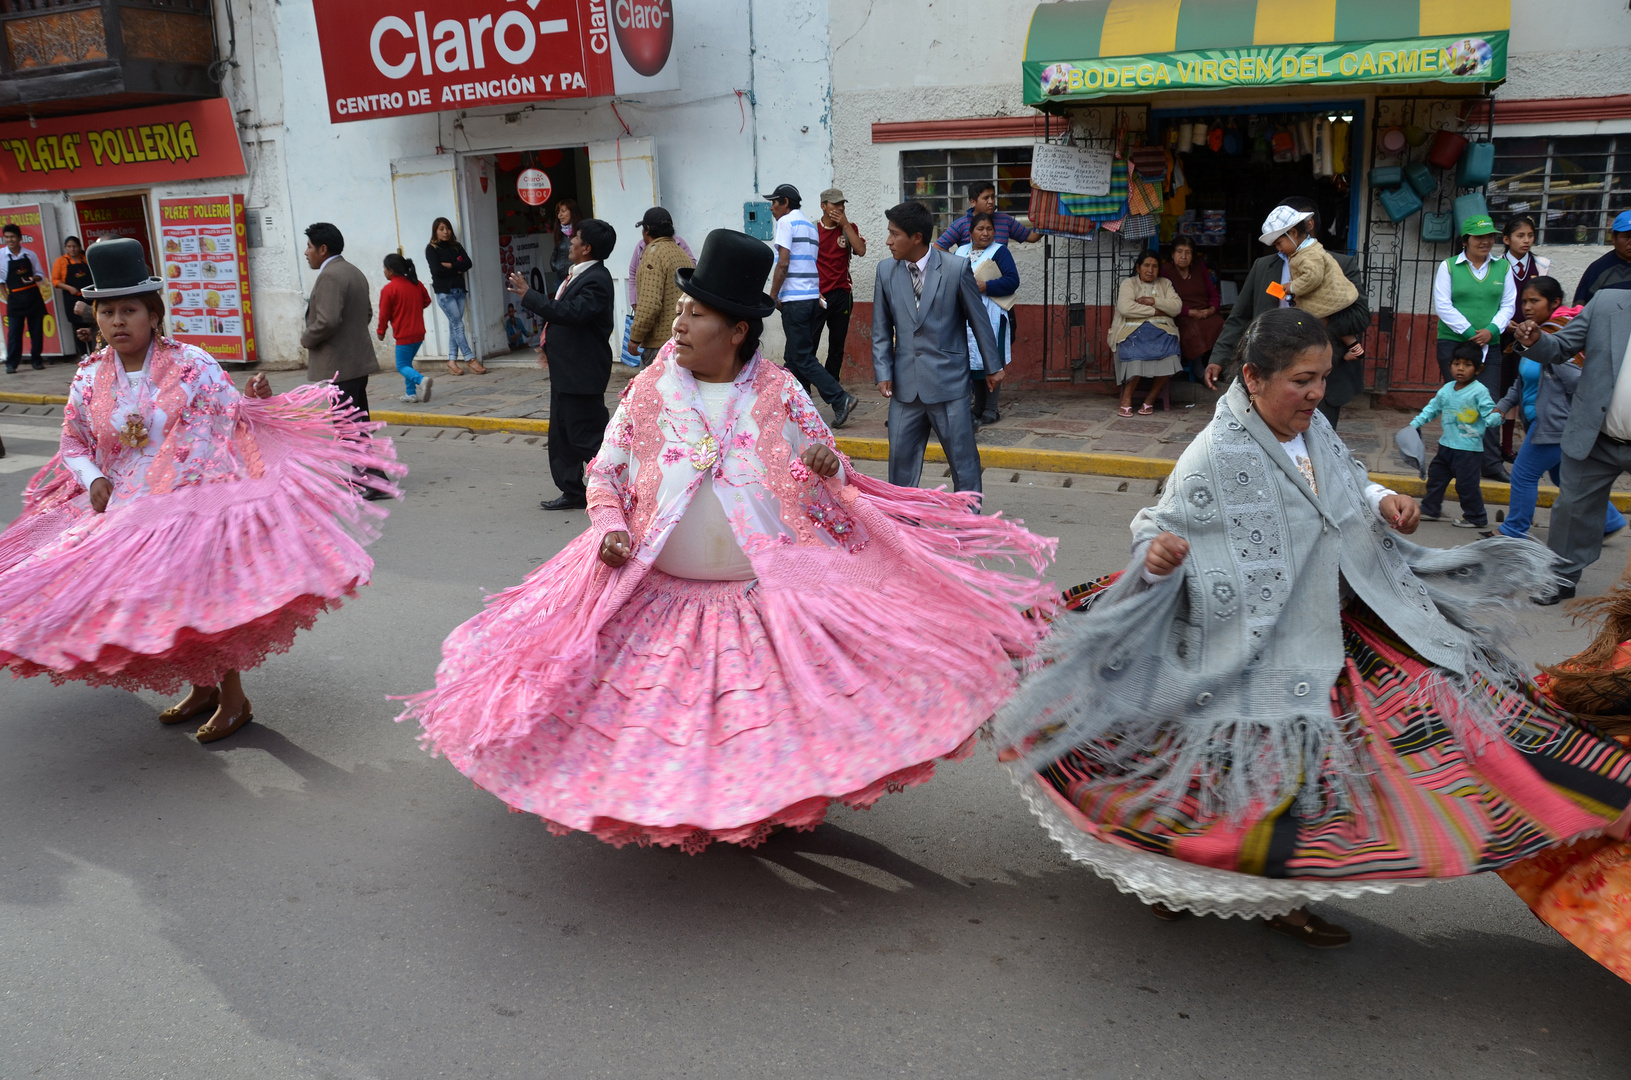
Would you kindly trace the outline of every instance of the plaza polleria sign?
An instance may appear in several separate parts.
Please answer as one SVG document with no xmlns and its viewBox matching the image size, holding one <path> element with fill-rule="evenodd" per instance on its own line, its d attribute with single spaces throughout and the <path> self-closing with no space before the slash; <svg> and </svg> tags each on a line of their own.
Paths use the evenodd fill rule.
<svg viewBox="0 0 1631 1080">
<path fill-rule="evenodd" d="M 154 107 L 0 124 L 0 193 L 139 185 L 243 175 L 246 171 L 234 118 L 225 98 Z"/>
<path fill-rule="evenodd" d="M 1508 32 L 1502 31 L 1471 36 L 1297 45 L 1258 46 L 1045 62 L 1027 58 L 1023 69 L 1025 101 L 1032 105 L 1161 91 L 1204 90 L 1365 83 L 1489 83 L 1505 79 Z"/>
</svg>

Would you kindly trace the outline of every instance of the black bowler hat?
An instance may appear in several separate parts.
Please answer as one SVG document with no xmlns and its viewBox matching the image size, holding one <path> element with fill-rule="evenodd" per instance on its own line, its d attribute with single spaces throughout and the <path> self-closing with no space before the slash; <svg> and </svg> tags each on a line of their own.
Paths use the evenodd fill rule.
<svg viewBox="0 0 1631 1080">
<path fill-rule="evenodd" d="M 93 243 L 86 251 L 86 259 L 94 284 L 82 290 L 84 298 L 90 300 L 120 297 L 160 291 L 164 286 L 163 279 L 153 275 L 146 261 L 142 245 L 134 238 L 104 238 Z"/>
<path fill-rule="evenodd" d="M 775 300 L 762 290 L 774 264 L 774 255 L 764 242 L 739 231 L 717 228 L 708 234 L 695 268 L 682 268 L 675 271 L 677 287 L 710 307 L 739 318 L 765 318 L 775 311 Z"/>
</svg>

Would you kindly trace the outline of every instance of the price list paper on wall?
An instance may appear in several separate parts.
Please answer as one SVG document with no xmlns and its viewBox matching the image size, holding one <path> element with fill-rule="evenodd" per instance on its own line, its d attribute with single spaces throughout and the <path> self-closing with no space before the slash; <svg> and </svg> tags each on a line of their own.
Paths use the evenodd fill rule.
<svg viewBox="0 0 1631 1080">
<path fill-rule="evenodd" d="M 242 195 L 159 199 L 160 274 L 165 278 L 166 319 L 170 336 L 203 349 L 217 361 L 253 362 L 257 360 L 245 238 L 245 209 Z"/>
</svg>

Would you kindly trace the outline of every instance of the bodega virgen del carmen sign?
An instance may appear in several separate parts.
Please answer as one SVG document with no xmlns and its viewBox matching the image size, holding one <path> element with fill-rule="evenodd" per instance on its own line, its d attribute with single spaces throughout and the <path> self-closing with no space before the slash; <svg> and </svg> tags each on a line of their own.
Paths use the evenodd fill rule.
<svg viewBox="0 0 1631 1080">
<path fill-rule="evenodd" d="M 671 0 L 316 0 L 315 11 L 331 121 L 338 123 L 412 114 L 679 88 Z"/>
</svg>

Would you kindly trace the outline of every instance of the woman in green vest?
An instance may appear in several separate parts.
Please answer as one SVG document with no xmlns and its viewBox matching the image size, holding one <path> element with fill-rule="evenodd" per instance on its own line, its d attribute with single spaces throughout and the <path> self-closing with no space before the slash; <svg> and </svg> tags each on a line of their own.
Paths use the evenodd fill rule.
<svg viewBox="0 0 1631 1080">
<path fill-rule="evenodd" d="M 1488 362 L 1498 358 L 1500 336 L 1514 316 L 1518 297 L 1509 261 L 1490 258 L 1498 230 L 1487 215 L 1473 215 L 1461 222 L 1462 252 L 1437 267 L 1433 293 L 1435 311 L 1439 319 L 1437 356 L 1442 378 L 1448 381 L 1451 352 L 1457 343 L 1471 340 L 1484 347 L 1486 362 L 1479 377 L 1495 398 L 1499 396 L 1500 364 Z M 1484 432 L 1483 477 L 1503 482 L 1510 480 L 1501 452 L 1499 424 Z"/>
</svg>

